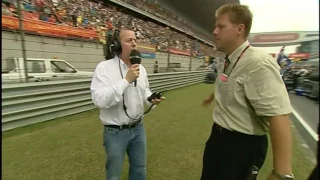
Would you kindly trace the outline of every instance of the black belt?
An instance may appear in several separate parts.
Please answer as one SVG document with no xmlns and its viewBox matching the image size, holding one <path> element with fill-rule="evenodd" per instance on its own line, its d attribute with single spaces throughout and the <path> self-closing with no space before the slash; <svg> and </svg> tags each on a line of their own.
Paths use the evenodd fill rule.
<svg viewBox="0 0 320 180">
<path fill-rule="evenodd" d="M 213 129 L 220 134 L 224 134 L 233 135 L 240 136 L 238 135 L 243 136 L 255 136 L 253 135 L 245 134 L 241 132 L 229 130 L 215 123 L 214 122 Z"/>
<path fill-rule="evenodd" d="M 234 132 L 229 130 L 225 128 L 224 128 L 219 125 L 215 123 L 213 125 L 213 129 L 217 130 L 219 133 L 227 133 Z"/>
<path fill-rule="evenodd" d="M 265 136 L 267 135 L 254 135 L 246 134 L 241 132 L 229 130 L 215 123 L 214 124 L 212 129 L 221 134 L 235 135 L 238 136 L 246 136 L 252 138 L 260 138 Z"/>
<path fill-rule="evenodd" d="M 122 130 L 120 129 L 130 129 L 134 128 L 140 124 L 141 120 L 140 118 L 140 120 L 130 123 L 132 124 L 122 125 L 103 125 L 106 127 L 118 129 Z"/>
</svg>

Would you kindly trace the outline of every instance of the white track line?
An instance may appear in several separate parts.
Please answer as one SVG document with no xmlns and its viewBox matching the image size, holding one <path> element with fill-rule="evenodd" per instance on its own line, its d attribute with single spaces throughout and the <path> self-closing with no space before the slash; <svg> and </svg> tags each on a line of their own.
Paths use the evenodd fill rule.
<svg viewBox="0 0 320 180">
<path fill-rule="evenodd" d="M 318 141 L 318 135 L 305 121 L 297 112 L 298 111 L 296 111 L 292 108 L 293 111 L 292 112 L 293 114 L 297 119 L 300 123 L 307 131 L 312 137 L 315 141 Z"/>
</svg>

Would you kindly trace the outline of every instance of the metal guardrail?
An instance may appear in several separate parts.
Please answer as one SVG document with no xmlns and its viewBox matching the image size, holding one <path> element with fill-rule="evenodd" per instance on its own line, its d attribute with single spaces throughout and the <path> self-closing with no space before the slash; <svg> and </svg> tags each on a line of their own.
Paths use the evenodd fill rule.
<svg viewBox="0 0 320 180">
<path fill-rule="evenodd" d="M 74 114 L 90 110 L 96 108 L 92 102 L 90 88 L 91 79 L 85 78 L 87 79 L 81 79 L 58 81 L 12 84 L 2 84 L 2 131 L 5 131 L 20 127 L 54 119 L 56 118 Z M 154 74 L 148 75 L 150 87 L 152 91 L 157 91 L 170 90 L 198 83 L 203 82 L 206 74 L 211 71 L 191 71 L 187 72 L 170 73 Z"/>
<path fill-rule="evenodd" d="M 307 79 L 306 79 L 301 83 L 302 88 L 303 88 L 306 95 L 307 96 L 311 98 L 315 98 L 314 99 L 319 97 L 319 82 L 317 81 L 311 81 Z"/>
</svg>

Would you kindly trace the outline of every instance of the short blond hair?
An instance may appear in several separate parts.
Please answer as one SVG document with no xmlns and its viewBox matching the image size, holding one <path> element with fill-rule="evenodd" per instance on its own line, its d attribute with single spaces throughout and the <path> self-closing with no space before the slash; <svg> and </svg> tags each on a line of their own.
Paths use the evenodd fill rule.
<svg viewBox="0 0 320 180">
<path fill-rule="evenodd" d="M 248 6 L 244 5 L 236 4 L 228 4 L 221 6 L 215 13 L 216 18 L 217 18 L 222 15 L 230 13 L 229 19 L 230 17 L 230 22 L 234 24 L 243 24 L 245 27 L 245 35 L 247 38 L 249 34 L 251 29 L 252 24 L 252 20 L 253 16 Z"/>
</svg>

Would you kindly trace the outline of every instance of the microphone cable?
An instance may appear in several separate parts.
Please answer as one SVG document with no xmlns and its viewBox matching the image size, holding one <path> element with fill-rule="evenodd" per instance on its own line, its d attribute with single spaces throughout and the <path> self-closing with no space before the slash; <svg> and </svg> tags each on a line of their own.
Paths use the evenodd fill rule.
<svg viewBox="0 0 320 180">
<path fill-rule="evenodd" d="M 127 117 L 129 117 L 132 121 L 133 119 L 133 122 L 141 120 L 144 115 L 150 112 L 152 108 L 154 105 L 153 103 L 148 109 L 148 110 L 143 113 L 143 115 L 142 115 L 138 118 L 134 118 L 130 117 L 128 113 L 127 112 L 127 108 L 125 104 L 124 96 L 124 92 L 123 91 L 122 98 L 123 96 L 122 102 L 123 100 L 123 109 Z M 118 60 L 119 68 L 122 79 L 124 78 L 123 76 L 122 69 L 120 63 L 120 59 L 117 55 Z"/>
</svg>

